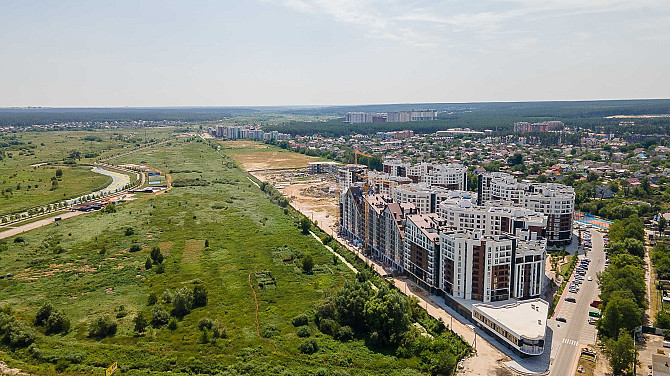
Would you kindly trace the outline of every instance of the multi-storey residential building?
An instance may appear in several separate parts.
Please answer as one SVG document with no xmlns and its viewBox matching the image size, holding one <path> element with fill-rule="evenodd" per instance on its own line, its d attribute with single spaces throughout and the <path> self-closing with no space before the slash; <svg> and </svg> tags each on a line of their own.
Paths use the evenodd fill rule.
<svg viewBox="0 0 670 376">
<path fill-rule="evenodd" d="M 482 232 L 485 235 L 515 234 L 518 229 L 527 229 L 536 234 L 539 238 L 543 236 L 547 221 L 544 215 L 531 210 L 517 207 L 504 206 L 476 205 L 473 199 L 466 199 L 458 197 L 444 200 L 440 203 L 437 213 L 446 221 L 448 227 L 459 230 L 466 230 Z"/>
<path fill-rule="evenodd" d="M 508 205 L 526 208 L 545 214 L 547 218 L 547 227 L 545 236 L 550 244 L 556 245 L 570 243 L 572 239 L 572 215 L 574 211 L 575 195 L 573 187 L 551 183 L 528 183 L 518 182 L 512 175 L 498 172 L 480 173 L 478 185 L 478 201 L 480 205 L 484 203 L 495 205 Z"/>
<path fill-rule="evenodd" d="M 546 256 L 546 241 L 527 230 L 519 230 L 516 234 L 494 235 L 486 235 L 478 231 L 459 230 L 440 232 L 440 248 L 442 263 L 440 278 L 440 287 L 449 297 L 486 302 L 505 300 L 512 298 L 523 299 L 539 297 L 543 289 L 544 263 Z"/>
<path fill-rule="evenodd" d="M 553 130 L 557 130 L 564 127 L 564 123 L 560 121 L 547 121 L 543 122 L 537 123 L 522 122 L 518 122 L 514 123 L 514 132 L 545 132 Z"/>
<path fill-rule="evenodd" d="M 446 230 L 442 221 L 436 213 L 418 214 L 410 215 L 406 216 L 404 250 L 404 268 L 409 277 L 422 287 L 432 292 L 439 288 L 440 260 L 440 253 L 439 249 L 440 245 L 439 236 L 440 231 Z"/>
<path fill-rule="evenodd" d="M 340 163 L 328 161 L 322 161 L 318 162 L 308 162 L 308 173 L 313 175 L 316 174 L 325 174 L 336 175 L 338 171 L 342 166 Z"/>
<path fill-rule="evenodd" d="M 432 169 L 428 170 L 426 173 L 421 175 L 421 182 L 429 184 L 432 186 L 441 186 L 453 190 L 467 190 L 467 170 L 463 165 L 457 164 L 449 164 L 447 165 L 434 165 Z"/>
<path fill-rule="evenodd" d="M 418 183 L 416 184 L 405 184 L 394 186 L 390 190 L 393 201 L 401 203 L 413 203 L 416 207 L 419 213 L 425 214 L 436 212 L 440 203 L 444 200 L 457 197 L 467 199 L 471 199 L 475 196 L 474 192 L 460 191 L 456 191 L 440 186 L 431 186 L 426 183 Z"/>
<path fill-rule="evenodd" d="M 351 164 L 342 167 L 338 169 L 337 181 L 340 194 L 340 198 L 354 183 L 364 181 L 367 174 L 367 166 L 363 165 L 358 165 Z"/>
</svg>

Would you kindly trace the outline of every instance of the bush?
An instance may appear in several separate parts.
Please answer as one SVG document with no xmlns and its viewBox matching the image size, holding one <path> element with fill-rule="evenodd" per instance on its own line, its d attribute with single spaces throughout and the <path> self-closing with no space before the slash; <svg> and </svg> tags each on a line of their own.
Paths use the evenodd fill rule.
<svg viewBox="0 0 670 376">
<path fill-rule="evenodd" d="M 311 273 L 313 269 L 314 265 L 314 262 L 312 256 L 308 254 L 303 258 L 302 263 L 302 270 L 306 273 Z"/>
<path fill-rule="evenodd" d="M 156 274 L 163 274 L 165 270 L 164 264 L 160 263 L 159 263 L 154 270 Z"/>
<path fill-rule="evenodd" d="M 193 293 L 193 307 L 203 307 L 207 305 L 207 301 L 208 301 L 206 288 L 202 285 L 198 284 L 199 285 L 194 286 Z"/>
<path fill-rule="evenodd" d="M 147 305 L 151 305 L 149 306 L 156 304 L 158 299 L 156 293 L 152 292 L 151 292 L 148 297 Z"/>
<path fill-rule="evenodd" d="M 274 336 L 277 330 L 278 329 L 276 325 L 270 324 L 265 326 L 261 329 L 261 333 L 262 337 L 266 338 L 270 338 Z"/>
<path fill-rule="evenodd" d="M 131 227 L 127 227 L 125 230 L 125 236 L 130 236 L 134 235 L 134 229 Z"/>
<path fill-rule="evenodd" d="M 15 320 L 10 323 L 3 328 L 5 335 L 3 339 L 5 343 L 12 347 L 24 347 L 28 346 L 34 342 L 36 338 L 36 334 L 30 325 L 24 322 Z"/>
<path fill-rule="evenodd" d="M 352 328 L 349 326 L 343 326 L 338 329 L 336 333 L 335 338 L 341 341 L 348 341 L 352 340 L 354 336 L 354 332 Z"/>
<path fill-rule="evenodd" d="M 145 269 L 148 270 L 152 268 L 152 262 L 151 258 L 147 258 L 145 262 Z"/>
<path fill-rule="evenodd" d="M 199 320 L 198 324 L 198 328 L 201 330 L 206 329 L 204 328 L 212 330 L 213 324 L 213 323 L 211 319 L 207 318 L 203 318 Z"/>
<path fill-rule="evenodd" d="M 176 291 L 173 298 L 173 309 L 172 314 L 177 317 L 181 318 L 190 313 L 193 306 L 193 295 L 192 291 L 185 288 L 183 288 Z"/>
<path fill-rule="evenodd" d="M 656 315 L 655 320 L 655 327 L 662 329 L 670 329 L 670 314 L 667 314 L 669 313 L 663 311 L 659 311 Z"/>
<path fill-rule="evenodd" d="M 312 334 L 307 326 L 302 326 L 298 328 L 297 332 L 297 336 L 303 338 L 308 337 Z"/>
<path fill-rule="evenodd" d="M 158 328 L 163 326 L 167 324 L 170 318 L 166 310 L 160 305 L 156 305 L 152 310 L 152 318 L 151 323 L 154 328 Z"/>
<path fill-rule="evenodd" d="M 70 321 L 65 314 L 60 311 L 54 310 L 51 314 L 47 320 L 45 324 L 46 333 L 49 334 L 61 333 L 65 333 L 69 332 L 70 328 Z"/>
<path fill-rule="evenodd" d="M 214 320 L 212 327 L 212 333 L 214 338 L 227 338 L 227 330 L 226 328 L 221 326 L 218 320 Z"/>
<path fill-rule="evenodd" d="M 138 334 L 144 333 L 146 329 L 147 323 L 146 319 L 143 314 L 140 311 L 135 317 L 133 320 L 134 324 L 134 331 Z"/>
<path fill-rule="evenodd" d="M 309 320 L 307 315 L 303 313 L 296 316 L 292 319 L 292 325 L 296 327 L 307 325 L 308 325 Z"/>
<path fill-rule="evenodd" d="M 171 291 L 168 289 L 166 289 L 163 294 L 162 296 L 162 300 L 166 303 L 171 303 L 173 299 L 173 295 Z"/>
<path fill-rule="evenodd" d="M 141 247 L 139 245 L 135 244 L 130 247 L 129 252 L 133 253 L 141 251 Z"/>
<path fill-rule="evenodd" d="M 338 328 L 338 325 L 334 320 L 330 319 L 321 319 L 319 323 L 319 329 L 322 333 L 326 334 L 333 335 L 335 334 Z"/>
<path fill-rule="evenodd" d="M 304 354 L 312 354 L 318 351 L 318 345 L 315 339 L 307 339 L 300 344 L 298 348 L 299 351 Z"/>
<path fill-rule="evenodd" d="M 34 324 L 37 326 L 44 326 L 49 317 L 52 313 L 54 309 L 52 305 L 52 304 L 47 302 L 38 310 Z"/>
<path fill-rule="evenodd" d="M 115 334 L 117 330 L 117 324 L 111 317 L 107 316 L 99 317 L 92 322 L 89 327 L 89 337 L 101 339 Z"/>
<path fill-rule="evenodd" d="M 177 329 L 178 325 L 178 322 L 176 318 L 174 317 L 172 317 L 169 321 L 168 325 L 168 329 L 173 331 Z"/>
<path fill-rule="evenodd" d="M 155 262 L 153 263 L 159 263 L 158 260 L 159 256 L 161 255 L 161 251 L 159 247 L 158 246 L 154 246 L 151 250 L 150 255 L 151 259 Z"/>
</svg>

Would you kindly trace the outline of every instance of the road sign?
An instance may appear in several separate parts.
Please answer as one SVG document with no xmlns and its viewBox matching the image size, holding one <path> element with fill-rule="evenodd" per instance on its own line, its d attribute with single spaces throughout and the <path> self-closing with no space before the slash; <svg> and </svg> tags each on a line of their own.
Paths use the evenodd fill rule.
<svg viewBox="0 0 670 376">
<path fill-rule="evenodd" d="M 104 376 L 110 376 L 116 371 L 118 367 L 117 366 L 117 362 L 114 362 L 111 366 L 106 369 L 105 373 L 106 375 Z"/>
</svg>

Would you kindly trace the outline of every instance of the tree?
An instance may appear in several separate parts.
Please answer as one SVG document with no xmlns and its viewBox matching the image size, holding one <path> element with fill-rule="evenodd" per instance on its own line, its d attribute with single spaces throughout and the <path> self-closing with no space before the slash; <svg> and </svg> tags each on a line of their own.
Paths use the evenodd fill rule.
<svg viewBox="0 0 670 376">
<path fill-rule="evenodd" d="M 660 217 L 658 221 L 658 231 L 660 235 L 662 235 L 667 225 L 667 222 L 665 218 L 661 215 L 659 215 Z"/>
<path fill-rule="evenodd" d="M 626 332 L 632 332 L 634 329 L 642 324 L 642 311 L 634 300 L 631 293 L 627 291 L 618 291 L 614 293 L 605 307 L 602 318 L 597 321 L 599 330 L 609 337 L 616 339 L 620 332 L 620 329 L 625 329 Z"/>
<path fill-rule="evenodd" d="M 308 234 L 311 228 L 311 221 L 306 217 L 302 217 L 300 221 L 300 227 L 303 233 L 304 234 Z"/>
<path fill-rule="evenodd" d="M 180 318 L 190 313 L 193 307 L 193 292 L 187 288 L 183 288 L 176 291 L 174 295 L 173 302 L 173 315 Z"/>
<path fill-rule="evenodd" d="M 134 331 L 138 334 L 144 333 L 148 324 L 146 319 L 143 314 L 140 311 L 135 317 L 133 320 L 134 324 Z"/>
<path fill-rule="evenodd" d="M 145 268 L 146 270 L 151 269 L 152 265 L 152 263 L 151 258 L 147 258 L 145 262 Z"/>
<path fill-rule="evenodd" d="M 304 272 L 308 274 L 312 272 L 314 266 L 314 262 L 312 256 L 308 254 L 309 255 L 304 256 L 302 260 L 302 268 Z"/>
<path fill-rule="evenodd" d="M 601 299 L 606 306 L 613 294 L 618 291 L 627 291 L 631 293 L 638 307 L 645 307 L 646 288 L 643 270 L 632 265 L 627 265 L 621 268 L 611 265 L 598 275 L 601 286 Z"/>
<path fill-rule="evenodd" d="M 161 251 L 159 247 L 158 246 L 154 246 L 151 250 L 150 255 L 151 259 L 155 262 L 153 263 L 159 263 L 158 260 L 160 254 L 161 256 Z"/>
<path fill-rule="evenodd" d="M 193 307 L 202 307 L 206 306 L 208 301 L 207 292 L 206 288 L 202 285 L 198 284 L 199 285 L 194 286 L 193 293 Z"/>
<path fill-rule="evenodd" d="M 334 302 L 336 313 L 338 320 L 341 324 L 350 326 L 356 330 L 364 329 L 365 325 L 365 305 L 371 296 L 371 293 L 368 282 L 348 282 L 335 294 Z"/>
<path fill-rule="evenodd" d="M 508 160 L 508 164 L 512 166 L 521 165 L 523 162 L 523 155 L 519 153 L 515 153 L 514 155 L 509 157 Z"/>
<path fill-rule="evenodd" d="M 94 338 L 100 339 L 105 337 L 114 335 L 117 330 L 117 324 L 111 317 L 107 316 L 97 317 L 90 325 L 89 328 L 89 337 Z"/>
<path fill-rule="evenodd" d="M 155 305 L 152 311 L 152 318 L 151 323 L 154 328 L 158 328 L 163 326 L 167 324 L 170 318 L 168 313 L 163 307 L 159 305 Z"/>
<path fill-rule="evenodd" d="M 62 169 L 59 168 L 57 169 L 55 174 L 56 178 L 60 179 L 62 177 L 63 173 Z"/>
<path fill-rule="evenodd" d="M 365 305 L 365 320 L 369 327 L 370 331 L 377 333 L 381 345 L 396 344 L 400 341 L 402 334 L 408 330 L 410 323 L 410 311 L 407 300 L 397 292 L 390 290 L 384 286 L 378 290 L 373 299 L 370 299 Z"/>
<path fill-rule="evenodd" d="M 636 355 L 637 351 L 632 338 L 624 329 L 621 329 L 617 339 L 610 339 L 605 342 L 605 346 L 604 353 L 608 356 L 612 370 L 614 375 L 632 375 L 633 367 L 636 360 Z"/>
<path fill-rule="evenodd" d="M 206 239 L 205 242 L 205 248 L 208 248 L 210 244 L 209 241 L 209 239 Z"/>
</svg>

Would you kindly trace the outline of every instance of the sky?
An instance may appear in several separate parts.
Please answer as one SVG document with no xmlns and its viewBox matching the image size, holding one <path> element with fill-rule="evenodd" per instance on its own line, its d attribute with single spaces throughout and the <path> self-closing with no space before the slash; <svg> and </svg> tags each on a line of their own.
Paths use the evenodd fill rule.
<svg viewBox="0 0 670 376">
<path fill-rule="evenodd" d="M 670 98 L 670 0 L 316 0 L 74 1 L 0 0 L 0 106 L 114 107 L 282 105 L 341 105 L 398 103 Z"/>
</svg>

